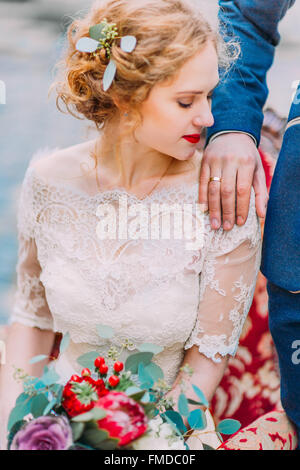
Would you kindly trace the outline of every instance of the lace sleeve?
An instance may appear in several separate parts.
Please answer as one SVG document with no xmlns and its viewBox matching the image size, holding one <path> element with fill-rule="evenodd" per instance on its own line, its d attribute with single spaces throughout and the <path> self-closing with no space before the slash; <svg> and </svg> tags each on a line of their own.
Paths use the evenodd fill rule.
<svg viewBox="0 0 300 470">
<path fill-rule="evenodd" d="M 18 215 L 17 220 L 19 249 L 18 247 L 18 260 L 16 268 L 17 276 L 17 289 L 14 300 L 12 312 L 9 319 L 9 323 L 19 322 L 25 325 L 47 330 L 53 330 L 53 323 L 52 316 L 47 303 L 44 286 L 40 280 L 41 268 L 38 258 L 35 239 L 36 217 L 34 189 L 31 183 L 30 172 L 30 166 L 25 175 L 21 190 L 18 206 Z"/>
<path fill-rule="evenodd" d="M 261 235 L 259 221 L 256 214 L 254 193 L 252 194 L 249 215 L 245 225 L 241 227 L 235 225 L 229 233 L 219 229 L 212 237 L 210 246 L 205 257 L 203 268 L 200 277 L 200 293 L 198 315 L 193 331 L 185 344 L 184 349 L 190 349 L 194 344 L 198 346 L 200 352 L 215 362 L 220 362 L 220 356 L 235 355 L 244 323 L 252 302 L 255 287 L 261 259 Z"/>
</svg>

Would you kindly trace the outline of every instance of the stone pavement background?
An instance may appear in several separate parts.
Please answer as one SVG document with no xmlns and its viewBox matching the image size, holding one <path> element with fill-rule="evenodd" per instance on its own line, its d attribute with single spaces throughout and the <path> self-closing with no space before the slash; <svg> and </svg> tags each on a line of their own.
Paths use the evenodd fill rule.
<svg viewBox="0 0 300 470">
<path fill-rule="evenodd" d="M 16 203 L 24 173 L 33 152 L 42 147 L 66 147 L 81 141 L 87 137 L 92 139 L 93 133 L 88 133 L 86 122 L 79 121 L 71 116 L 62 114 L 56 109 L 54 95 L 47 100 L 48 90 L 54 76 L 54 66 L 61 53 L 66 26 L 70 23 L 71 16 L 82 10 L 88 9 L 93 0 L 42 0 L 4 1 L 0 0 L 0 79 L 6 83 L 6 105 L 0 105 L 0 325 L 5 324 L 11 308 L 16 280 L 15 267 L 17 259 L 16 218 Z M 275 63 L 269 75 L 268 83 L 271 90 L 268 103 L 284 116 L 288 113 L 292 82 L 300 78 L 300 55 L 299 51 L 300 35 L 300 2 L 297 2 L 281 25 L 282 41 L 277 51 Z M 217 0 L 205 0 L 216 3 Z"/>
</svg>

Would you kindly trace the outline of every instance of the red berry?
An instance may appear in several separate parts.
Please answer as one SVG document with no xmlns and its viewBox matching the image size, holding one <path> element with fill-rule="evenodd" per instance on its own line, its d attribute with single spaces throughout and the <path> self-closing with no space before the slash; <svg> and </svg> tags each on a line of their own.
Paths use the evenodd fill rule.
<svg viewBox="0 0 300 470">
<path fill-rule="evenodd" d="M 105 359 L 102 357 L 100 356 L 96 358 L 94 362 L 94 364 L 96 368 L 101 368 L 99 367 L 103 364 L 105 364 Z"/>
<path fill-rule="evenodd" d="M 119 377 L 115 376 L 117 375 L 114 375 L 110 376 L 108 380 L 111 386 L 113 387 L 117 386 L 120 380 Z"/>
<path fill-rule="evenodd" d="M 116 363 L 115 361 L 114 368 L 115 372 L 119 372 L 122 371 L 124 366 L 122 362 L 118 361 Z"/>
<path fill-rule="evenodd" d="M 88 368 L 84 368 L 81 372 L 81 375 L 82 377 L 91 376 L 91 372 Z"/>
<path fill-rule="evenodd" d="M 74 374 L 76 375 L 72 375 L 70 379 L 70 381 L 76 382 L 80 382 L 81 380 L 81 379 L 78 375 Z"/>
<path fill-rule="evenodd" d="M 99 370 L 100 374 L 104 374 L 103 375 L 107 374 L 108 370 L 108 366 L 105 364 L 101 364 L 99 368 Z"/>
</svg>

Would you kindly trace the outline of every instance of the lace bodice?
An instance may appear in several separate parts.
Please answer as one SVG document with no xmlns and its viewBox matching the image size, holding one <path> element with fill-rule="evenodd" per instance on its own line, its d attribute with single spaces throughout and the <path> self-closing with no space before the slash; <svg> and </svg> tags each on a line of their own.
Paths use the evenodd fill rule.
<svg viewBox="0 0 300 470">
<path fill-rule="evenodd" d="M 48 160 L 54 150 L 46 149 L 35 154 L 26 172 L 21 190 L 18 213 L 18 230 L 19 248 L 17 270 L 17 290 L 10 323 L 17 321 L 29 326 L 70 334 L 71 342 L 66 352 L 57 362 L 57 369 L 67 380 L 68 374 L 81 371 L 75 359 L 83 353 L 97 349 L 105 354 L 110 347 L 127 338 L 133 342 L 132 350 L 142 343 L 153 343 L 162 347 L 163 351 L 154 356 L 154 361 L 162 367 L 167 382 L 172 386 L 186 350 L 196 344 L 201 353 L 217 362 L 220 356 L 235 354 L 245 319 L 251 304 L 260 263 L 261 234 L 252 192 L 248 221 L 241 227 L 235 226 L 231 232 L 213 231 L 210 227 L 208 214 L 199 213 L 198 196 L 198 184 L 177 183 L 170 187 L 159 187 L 149 196 L 142 200 L 122 189 L 99 192 L 92 196 L 77 187 L 75 183 L 62 183 L 40 172 L 41 162 Z M 176 237 L 173 229 L 180 226 L 175 216 L 168 219 L 170 232 L 163 238 L 163 224 L 156 226 L 156 233 L 149 221 L 162 222 L 171 206 L 177 215 L 185 208 L 184 217 L 192 223 L 198 220 L 198 232 L 189 231 L 189 236 Z M 107 325 L 114 328 L 115 336 L 110 339 L 99 338 L 96 325 Z M 126 221 L 128 232 L 124 237 L 124 225 Z"/>
</svg>

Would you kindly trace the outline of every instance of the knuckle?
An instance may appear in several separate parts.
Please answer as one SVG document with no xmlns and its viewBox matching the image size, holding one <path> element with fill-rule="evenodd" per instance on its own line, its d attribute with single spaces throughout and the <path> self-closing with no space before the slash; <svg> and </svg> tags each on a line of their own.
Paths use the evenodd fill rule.
<svg viewBox="0 0 300 470">
<path fill-rule="evenodd" d="M 248 166 L 250 166 L 255 167 L 256 165 L 256 156 L 253 154 L 248 154 L 243 158 L 243 162 Z"/>
<path fill-rule="evenodd" d="M 227 186 L 222 186 L 221 191 L 222 197 L 229 198 L 231 198 L 232 197 L 234 193 L 234 189 L 230 186 L 226 185 Z"/>
<path fill-rule="evenodd" d="M 233 164 L 237 160 L 235 156 L 231 153 L 227 153 L 226 155 L 225 153 L 224 160 L 226 164 Z"/>
<path fill-rule="evenodd" d="M 243 185 L 238 185 L 237 188 L 237 194 L 239 197 L 243 197 L 247 195 L 250 191 L 250 190 L 247 186 Z"/>
</svg>

